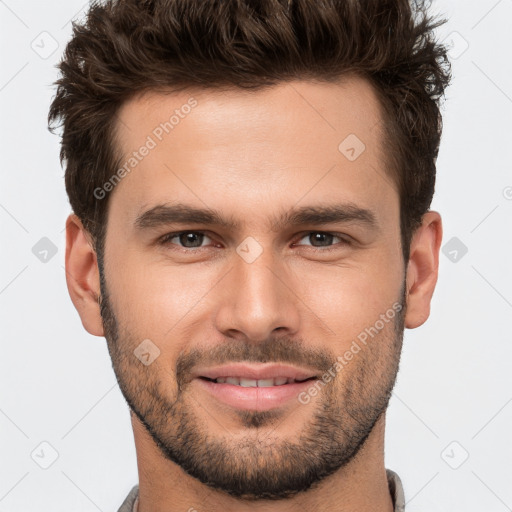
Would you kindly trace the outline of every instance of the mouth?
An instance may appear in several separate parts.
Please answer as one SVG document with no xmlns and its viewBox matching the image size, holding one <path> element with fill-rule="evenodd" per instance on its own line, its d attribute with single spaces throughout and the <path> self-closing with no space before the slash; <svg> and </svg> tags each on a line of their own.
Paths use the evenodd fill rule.
<svg viewBox="0 0 512 512">
<path fill-rule="evenodd" d="M 201 379 L 218 384 L 227 384 L 249 388 L 250 387 L 265 387 L 282 386 L 290 384 L 299 383 L 314 380 L 317 378 L 313 377 L 302 379 L 297 379 L 282 377 L 263 379 L 253 379 L 241 377 L 220 377 L 213 379 L 202 376 Z"/>
<path fill-rule="evenodd" d="M 297 401 L 299 394 L 312 385 L 319 378 L 313 371 L 286 365 L 274 364 L 234 364 L 220 367 L 198 369 L 193 380 L 198 384 L 200 393 L 206 392 L 210 398 L 236 409 L 262 411 L 284 406 Z"/>
</svg>

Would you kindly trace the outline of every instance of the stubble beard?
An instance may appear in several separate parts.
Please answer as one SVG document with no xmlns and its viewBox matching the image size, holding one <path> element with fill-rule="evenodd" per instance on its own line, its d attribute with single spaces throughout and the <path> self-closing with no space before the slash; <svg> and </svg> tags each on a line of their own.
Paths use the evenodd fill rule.
<svg viewBox="0 0 512 512">
<path fill-rule="evenodd" d="M 403 337 L 405 309 L 405 280 L 402 288 L 401 309 L 388 327 L 374 337 L 332 381 L 322 387 L 314 403 L 304 405 L 297 401 L 286 415 L 278 410 L 260 411 L 235 410 L 240 426 L 235 435 L 218 424 L 209 414 L 197 415 L 194 411 L 202 408 L 190 392 L 190 383 L 185 384 L 188 371 L 201 356 L 196 353 L 180 355 L 174 373 L 164 371 L 156 362 L 146 367 L 132 353 L 141 340 L 120 327 L 112 307 L 103 273 L 100 267 L 101 310 L 108 347 L 119 386 L 130 408 L 147 430 L 164 457 L 178 465 L 190 475 L 209 487 L 248 501 L 285 499 L 315 487 L 323 480 L 348 464 L 362 448 L 380 418 L 387 408 L 397 376 Z M 217 352 L 231 361 L 276 361 L 301 363 L 324 370 L 333 365 L 336 356 L 328 352 L 309 354 L 298 348 L 304 346 L 286 338 L 274 338 L 257 345 L 229 344 Z M 277 436 L 278 427 L 286 421 L 293 425 L 294 412 L 303 407 L 312 407 L 311 418 L 296 435 L 296 440 Z M 175 379 L 175 392 L 173 397 L 164 390 L 163 379 Z"/>
</svg>

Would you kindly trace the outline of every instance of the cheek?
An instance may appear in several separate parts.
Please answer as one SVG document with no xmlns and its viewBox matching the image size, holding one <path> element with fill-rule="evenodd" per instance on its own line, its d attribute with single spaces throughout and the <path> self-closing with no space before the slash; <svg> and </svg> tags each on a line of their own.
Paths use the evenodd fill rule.
<svg viewBox="0 0 512 512">
<path fill-rule="evenodd" d="M 204 309 L 203 301 L 207 300 L 208 293 L 214 291 L 214 287 L 221 276 L 210 268 L 194 266 L 185 269 L 179 266 L 168 265 L 161 261 L 153 264 L 131 257 L 120 263 L 115 276 L 108 282 L 116 302 L 116 312 L 120 324 L 126 327 L 128 332 L 157 341 L 162 341 L 171 338 L 181 340 L 176 334 L 182 331 L 192 313 Z"/>
<path fill-rule="evenodd" d="M 313 319 L 313 324 L 319 328 L 327 331 L 326 335 L 335 338 L 340 345 L 340 349 L 357 337 L 364 329 L 370 327 L 390 310 L 394 311 L 392 306 L 399 300 L 402 281 L 399 267 L 394 272 L 389 265 L 384 272 L 379 264 L 379 268 L 370 269 L 366 266 L 338 267 L 325 267 L 305 273 L 301 286 L 304 292 L 303 301 L 319 320 Z"/>
</svg>

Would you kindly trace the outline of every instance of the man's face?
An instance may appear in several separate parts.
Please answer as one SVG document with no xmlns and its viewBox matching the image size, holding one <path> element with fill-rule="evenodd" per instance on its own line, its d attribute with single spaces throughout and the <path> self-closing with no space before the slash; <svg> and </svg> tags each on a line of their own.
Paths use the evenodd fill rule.
<svg viewBox="0 0 512 512">
<path fill-rule="evenodd" d="M 103 322 L 113 364 L 123 394 L 164 455 L 202 482 L 238 497 L 276 499 L 304 490 L 349 463 L 362 446 L 386 408 L 397 373 L 404 325 L 404 273 L 399 230 L 399 196 L 385 168 L 381 113 L 372 87 L 360 79 L 351 79 L 335 85 L 294 82 L 259 91 L 197 91 L 166 95 L 152 93 L 126 103 L 119 114 L 118 144 L 123 154 L 122 164 L 136 158 L 110 198 L 101 283 Z M 220 222 L 210 223 L 207 218 L 174 221 L 166 208 L 178 205 L 217 212 Z M 292 214 L 326 213 L 327 208 L 345 212 L 332 218 Z M 283 378 L 309 381 L 283 383 Z"/>
</svg>

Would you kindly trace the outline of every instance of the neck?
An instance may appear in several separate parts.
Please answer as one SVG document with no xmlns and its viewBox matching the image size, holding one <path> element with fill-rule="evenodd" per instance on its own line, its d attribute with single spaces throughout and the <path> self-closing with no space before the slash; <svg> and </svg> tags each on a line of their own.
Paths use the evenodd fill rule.
<svg viewBox="0 0 512 512">
<path fill-rule="evenodd" d="M 235 498 L 205 485 L 186 473 L 178 466 L 164 457 L 144 427 L 132 413 L 132 421 L 137 455 L 139 479 L 139 491 L 138 512 L 172 512 L 177 511 L 200 512 L 208 510 L 208 512 L 297 512 L 305 510 L 329 510 L 343 512 L 393 512 L 393 505 L 388 486 L 384 462 L 384 439 L 385 413 L 380 417 L 371 433 L 357 455 L 347 465 L 312 488 L 289 499 L 272 501 L 268 500 L 248 501 Z"/>
</svg>

